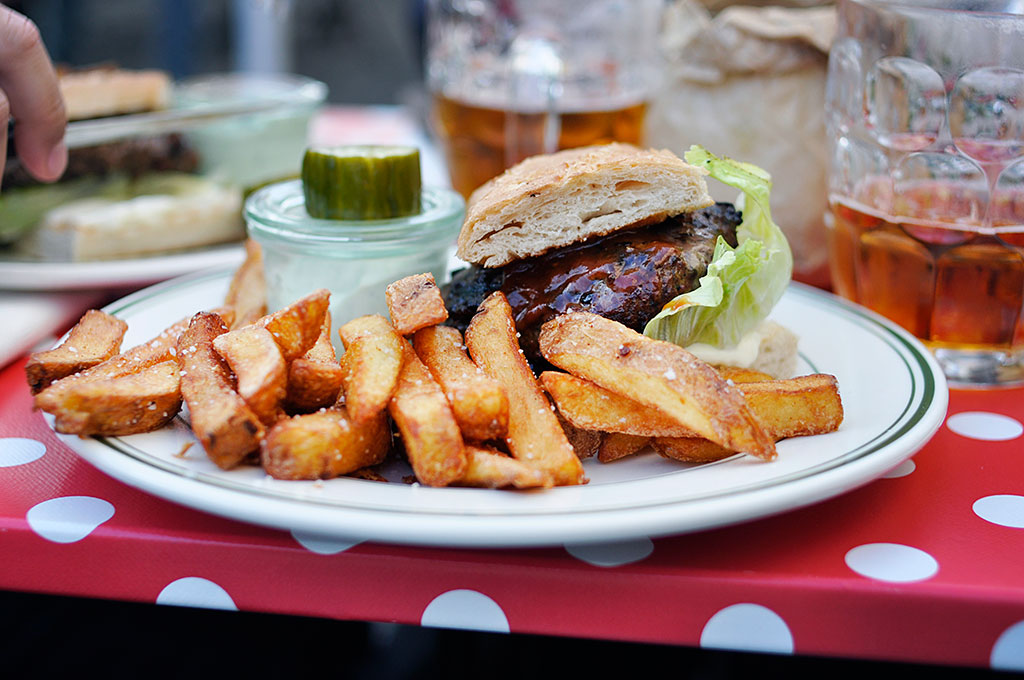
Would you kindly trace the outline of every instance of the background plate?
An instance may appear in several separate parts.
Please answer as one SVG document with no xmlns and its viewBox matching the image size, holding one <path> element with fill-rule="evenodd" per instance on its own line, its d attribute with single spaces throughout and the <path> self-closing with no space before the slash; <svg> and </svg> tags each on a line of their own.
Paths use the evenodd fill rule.
<svg viewBox="0 0 1024 680">
<path fill-rule="evenodd" d="M 836 433 L 780 441 L 778 460 L 768 463 L 743 455 L 704 465 L 689 465 L 666 460 L 651 452 L 603 465 L 592 458 L 584 463 L 589 485 L 526 492 L 430 487 L 343 478 L 319 482 L 274 481 L 256 467 L 224 471 L 211 464 L 198 444 L 181 453 L 195 439 L 180 417 L 161 431 L 119 438 L 61 438 L 98 469 L 125 483 L 189 507 L 255 524 L 340 538 L 432 546 L 511 547 L 609 541 L 683 533 L 741 522 L 797 508 L 849 491 L 887 472 L 915 453 L 943 423 L 948 397 L 946 382 L 932 356 L 917 340 L 878 316 L 814 289 L 794 283 L 771 316 L 800 335 L 800 373 L 827 372 L 837 376 L 845 410 L 845 421 Z M 129 323 L 124 347 L 147 340 L 178 319 L 220 305 L 230 279 L 230 269 L 175 279 L 134 294 L 106 308 Z"/>
</svg>

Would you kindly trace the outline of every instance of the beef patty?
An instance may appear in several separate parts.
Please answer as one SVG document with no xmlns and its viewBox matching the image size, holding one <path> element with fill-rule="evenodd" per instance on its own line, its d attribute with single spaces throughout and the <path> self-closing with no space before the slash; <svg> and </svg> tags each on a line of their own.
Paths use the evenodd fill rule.
<svg viewBox="0 0 1024 680">
<path fill-rule="evenodd" d="M 589 311 L 619 322 L 641 332 L 649 319 L 656 315 L 669 300 L 695 288 L 712 258 L 717 237 L 721 234 L 730 245 L 736 247 L 736 228 L 742 217 L 731 204 L 719 203 L 707 208 L 675 217 L 656 225 L 623 231 L 496 268 L 473 266 L 457 271 L 442 289 L 450 322 L 464 332 L 481 301 L 494 290 L 502 290 L 512 308 L 523 351 L 530 361 L 539 359 L 538 337 L 542 324 L 556 315 L 571 311 Z"/>
</svg>

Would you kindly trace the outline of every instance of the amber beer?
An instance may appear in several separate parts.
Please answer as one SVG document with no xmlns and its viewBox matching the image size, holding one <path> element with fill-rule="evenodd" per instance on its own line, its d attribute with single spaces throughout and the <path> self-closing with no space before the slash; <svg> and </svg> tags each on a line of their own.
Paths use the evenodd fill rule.
<svg viewBox="0 0 1024 680">
<path fill-rule="evenodd" d="M 433 103 L 433 119 L 446 157 L 453 188 L 468 197 L 473 190 L 511 166 L 527 157 L 548 151 L 616 141 L 638 144 L 644 139 L 645 102 L 633 103 L 614 109 L 579 112 L 562 112 L 555 114 L 509 111 L 468 103 L 436 94 Z"/>
<path fill-rule="evenodd" d="M 1024 325 L 1020 316 L 1024 305 L 1024 191 L 997 193 L 990 206 L 989 227 L 981 228 L 981 216 L 968 209 L 972 198 L 968 190 L 942 181 L 925 181 L 904 191 L 888 210 L 880 210 L 872 196 L 830 198 L 829 243 L 833 285 L 838 294 L 866 306 L 895 321 L 934 348 L 1004 352 L 1024 348 Z"/>
</svg>

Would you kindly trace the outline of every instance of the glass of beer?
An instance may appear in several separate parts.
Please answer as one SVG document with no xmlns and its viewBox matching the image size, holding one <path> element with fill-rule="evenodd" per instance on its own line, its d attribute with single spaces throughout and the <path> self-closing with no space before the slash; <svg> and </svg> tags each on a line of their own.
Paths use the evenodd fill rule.
<svg viewBox="0 0 1024 680">
<path fill-rule="evenodd" d="M 940 362 L 952 387 L 981 387 L 1024 384 L 1024 43 L 1023 3 L 1006 0 L 839 0 L 837 36 L 830 53 L 825 109 L 830 149 L 828 231 L 832 280 L 835 291 L 897 322 L 925 342 Z"/>
<path fill-rule="evenodd" d="M 445 154 L 453 187 L 467 198 L 474 189 L 526 157 L 567 148 L 614 141 L 643 144 L 646 102 L 657 82 L 659 70 L 658 36 L 664 0 L 427 0 L 427 83 L 432 97 L 432 127 Z"/>
</svg>

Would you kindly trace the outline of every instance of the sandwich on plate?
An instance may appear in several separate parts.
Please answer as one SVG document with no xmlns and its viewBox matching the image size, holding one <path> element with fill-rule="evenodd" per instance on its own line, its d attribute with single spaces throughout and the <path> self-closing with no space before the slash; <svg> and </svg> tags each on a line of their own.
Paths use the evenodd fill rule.
<svg viewBox="0 0 1024 680">
<path fill-rule="evenodd" d="M 117 139 L 91 146 L 70 149 L 67 170 L 57 182 L 42 185 L 24 171 L 10 143 L 0 191 L 0 246 L 8 246 L 15 252 L 39 259 L 62 261 L 83 261 L 142 256 L 238 240 L 245 236 L 241 212 L 242 191 L 236 187 L 224 186 L 198 175 L 200 157 L 182 133 L 169 133 L 144 135 L 111 135 Z M 102 118 L 117 122 L 118 116 L 156 111 L 167 108 L 172 86 L 167 74 L 157 71 L 133 71 L 105 67 L 59 73 L 59 78 L 69 122 Z"/>
<path fill-rule="evenodd" d="M 443 291 L 452 324 L 465 327 L 486 295 L 500 289 L 511 305 L 525 356 L 532 362 L 541 362 L 537 337 L 544 322 L 563 312 L 588 311 L 619 322 L 647 335 L 683 346 L 707 362 L 752 368 L 778 377 L 790 377 L 796 369 L 797 337 L 767 317 L 790 283 L 793 259 L 784 234 L 771 220 L 769 205 L 770 177 L 758 167 L 715 156 L 699 146 L 690 148 L 684 160 L 669 151 L 646 149 L 618 143 L 567 150 L 529 158 L 479 188 L 470 198 L 456 254 L 470 266 L 455 272 Z M 741 193 L 736 205 L 714 202 L 707 191 L 707 177 L 729 184 Z"/>
</svg>

